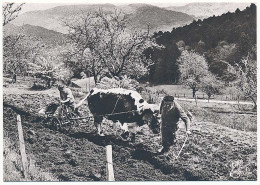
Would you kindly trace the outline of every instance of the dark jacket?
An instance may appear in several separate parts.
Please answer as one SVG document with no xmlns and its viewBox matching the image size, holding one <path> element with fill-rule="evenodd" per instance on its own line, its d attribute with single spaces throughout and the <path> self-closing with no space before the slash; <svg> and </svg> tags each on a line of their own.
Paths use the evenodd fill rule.
<svg viewBox="0 0 260 185">
<path fill-rule="evenodd" d="M 162 145 L 165 146 L 169 146 L 173 144 L 176 136 L 175 135 L 176 130 L 177 132 L 178 127 L 177 123 L 178 123 L 180 117 L 184 122 L 186 127 L 186 131 L 189 131 L 190 129 L 190 120 L 182 107 L 173 99 L 168 100 L 165 97 L 161 104 L 160 108 L 161 120 L 161 125 Z"/>
</svg>

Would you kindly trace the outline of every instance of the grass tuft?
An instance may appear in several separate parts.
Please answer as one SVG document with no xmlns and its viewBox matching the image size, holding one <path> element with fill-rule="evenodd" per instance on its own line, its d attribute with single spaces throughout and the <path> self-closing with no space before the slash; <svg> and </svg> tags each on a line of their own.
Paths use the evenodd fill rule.
<svg viewBox="0 0 260 185">
<path fill-rule="evenodd" d="M 34 158 L 32 154 L 28 155 L 29 166 L 28 179 L 25 178 L 23 174 L 21 157 L 19 153 L 19 150 L 18 143 L 12 143 L 10 139 L 7 137 L 4 138 L 3 167 L 3 177 L 5 182 L 9 182 L 28 181 L 58 181 L 58 179 L 54 177 L 51 173 L 45 171 L 36 166 Z"/>
</svg>

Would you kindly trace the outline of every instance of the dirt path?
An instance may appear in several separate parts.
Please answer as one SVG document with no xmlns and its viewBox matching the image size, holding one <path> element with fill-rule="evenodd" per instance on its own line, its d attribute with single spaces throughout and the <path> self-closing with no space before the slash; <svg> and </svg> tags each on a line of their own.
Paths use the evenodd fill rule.
<svg viewBox="0 0 260 185">
<path fill-rule="evenodd" d="M 211 103 L 226 104 L 233 104 L 238 105 L 236 104 L 247 105 L 253 105 L 253 103 L 252 102 L 248 102 L 240 101 L 241 102 L 235 101 L 227 101 L 215 100 L 211 100 L 208 102 L 208 100 L 200 99 L 195 100 L 195 99 L 179 98 L 175 98 L 176 100 L 185 101 L 194 102 L 196 101 L 205 103 Z"/>
<path fill-rule="evenodd" d="M 15 85 L 11 85 L 10 87 L 6 88 L 4 88 L 4 93 L 5 95 L 14 94 L 46 94 L 55 97 L 59 97 L 59 93 L 57 89 L 55 88 L 50 89 L 42 91 L 33 91 L 29 90 L 27 86 L 23 86 L 18 87 Z M 175 99 L 180 101 L 195 102 L 195 101 L 204 103 L 209 103 L 226 104 L 231 104 L 235 105 L 239 104 L 244 105 L 253 105 L 253 103 L 252 102 L 244 101 L 226 101 L 216 100 L 212 99 L 208 102 L 209 101 L 204 99 L 200 99 L 194 100 L 196 99 L 183 98 L 179 98 L 175 97 Z"/>
</svg>

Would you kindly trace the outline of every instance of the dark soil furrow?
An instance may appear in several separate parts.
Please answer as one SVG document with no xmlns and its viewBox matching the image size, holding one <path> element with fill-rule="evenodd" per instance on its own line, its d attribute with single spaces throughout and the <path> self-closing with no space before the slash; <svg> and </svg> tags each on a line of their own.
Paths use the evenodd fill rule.
<svg viewBox="0 0 260 185">
<path fill-rule="evenodd" d="M 50 120 L 46 120 L 37 113 L 41 105 L 45 105 L 54 100 L 48 95 L 32 95 L 26 94 L 22 95 L 14 95 L 4 98 L 4 137 L 10 137 L 14 140 L 13 146 L 19 146 L 18 139 L 16 119 L 16 114 L 22 115 L 22 122 L 26 147 L 26 151 L 36 156 L 36 164 L 42 168 L 48 170 L 61 181 L 106 181 L 105 168 L 106 164 L 105 157 L 105 146 L 109 144 L 113 146 L 113 158 L 116 181 L 140 181 L 163 180 L 186 180 L 190 181 L 199 180 L 252 180 L 256 179 L 256 138 L 253 133 L 249 133 L 228 128 L 209 122 L 195 122 L 192 126 L 192 135 L 188 140 L 178 159 L 174 159 L 178 153 L 185 139 L 185 132 L 180 128 L 177 133 L 177 143 L 168 154 L 160 155 L 156 153 L 160 146 L 160 139 L 159 135 L 153 135 L 145 130 L 144 134 L 138 134 L 136 140 L 135 144 L 122 140 L 117 134 L 113 135 L 112 127 L 105 120 L 103 126 L 106 136 L 102 137 L 96 134 L 94 124 L 90 122 L 81 122 L 70 130 L 64 127 L 59 131 L 55 131 L 50 125 Z M 86 114 L 88 110 L 84 110 L 84 115 Z"/>
<path fill-rule="evenodd" d="M 133 144 L 116 137 L 112 135 L 104 136 L 100 136 L 94 133 L 78 132 L 72 134 L 68 134 L 69 137 L 74 137 L 72 138 L 80 139 L 84 138 L 93 143 L 100 146 L 112 145 L 116 145 L 126 147 L 131 151 L 131 154 L 134 159 L 146 161 L 150 163 L 152 165 L 157 169 L 159 169 L 163 173 L 167 175 L 172 173 L 176 173 L 179 172 L 178 169 L 174 168 L 171 164 L 167 164 L 161 159 L 156 158 L 156 153 L 155 153 L 145 150 L 146 147 L 142 144 Z M 33 114 L 33 115 L 18 108 L 12 105 L 5 104 L 5 106 L 12 108 L 15 112 L 22 114 L 22 115 L 31 116 L 36 120 L 42 120 L 43 118 L 44 117 L 38 116 Z M 26 121 L 24 124 L 26 125 Z M 45 124 L 42 125 L 46 126 Z M 63 133 L 62 130 L 61 133 Z M 184 177 L 184 175 L 181 176 Z"/>
<path fill-rule="evenodd" d="M 146 160 L 157 169 L 161 171 L 165 174 L 169 174 L 170 165 L 159 165 L 164 163 L 163 162 L 153 157 L 154 153 L 145 150 L 145 145 L 141 144 L 133 144 L 111 135 L 105 136 L 103 137 L 93 133 L 80 132 L 76 132 L 71 134 L 65 135 L 64 136 L 73 138 L 77 140 L 86 139 L 90 142 L 96 145 L 104 147 L 109 144 L 112 144 L 114 149 L 113 151 L 117 152 L 120 148 L 124 147 L 128 151 L 129 151 L 133 159 L 144 161 L 135 157 L 139 151 L 142 156 L 145 152 L 151 156 L 150 160 Z M 6 108 L 7 107 L 11 108 L 14 112 L 18 113 L 22 113 L 23 122 L 24 130 L 31 127 L 33 123 L 30 121 L 37 119 L 42 120 L 42 117 L 32 114 L 25 112 L 14 106 L 8 106 L 7 104 Z M 45 152 L 43 153 L 49 152 L 51 147 L 47 143 L 47 145 L 43 143 L 43 150 L 38 150 L 31 149 L 36 153 L 41 152 Z M 38 138 L 39 140 L 30 141 L 31 138 L 25 137 L 25 141 L 29 143 L 40 142 L 45 142 L 51 139 L 46 138 Z M 72 166 L 77 166 L 73 160 L 66 161 L 56 161 L 55 164 L 60 165 L 66 163 L 70 164 Z M 62 181 L 72 179 L 62 174 L 57 176 Z M 93 180 L 97 180 L 99 179 L 91 174 L 87 177 Z M 57 173 L 61 173 L 62 171 L 53 168 L 52 173 L 56 174 Z M 40 127 L 39 125 L 40 122 L 34 122 L 33 127 Z M 48 129 L 50 128 L 43 123 L 41 125 Z M 61 133 L 59 135 L 65 133 L 59 132 L 55 132 L 55 130 L 53 134 Z M 46 155 L 41 155 L 43 159 Z M 55 161 L 55 159 L 51 159 L 51 161 Z M 52 131 L 52 129 L 50 129 L 49 132 Z M 43 163 L 37 163 L 41 165 Z M 78 175 L 82 177 L 82 174 Z"/>
</svg>

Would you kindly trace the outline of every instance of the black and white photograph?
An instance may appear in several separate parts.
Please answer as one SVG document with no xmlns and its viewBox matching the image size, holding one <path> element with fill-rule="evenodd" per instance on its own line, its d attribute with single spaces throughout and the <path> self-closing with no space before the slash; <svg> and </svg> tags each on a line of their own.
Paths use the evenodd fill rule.
<svg viewBox="0 0 260 185">
<path fill-rule="evenodd" d="M 193 183 L 203 181 L 209 183 L 213 181 L 232 183 L 241 182 L 254 185 L 258 182 L 257 159 L 257 1 L 210 1 L 130 0 L 118 1 L 114 0 L 36 1 L 2 0 L 1 5 L 2 16 L 1 97 L 1 183 L 33 182 L 37 183 L 54 182 L 76 183 L 81 182 L 127 182 L 138 183 L 142 182 L 159 183 Z"/>
</svg>

